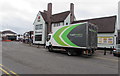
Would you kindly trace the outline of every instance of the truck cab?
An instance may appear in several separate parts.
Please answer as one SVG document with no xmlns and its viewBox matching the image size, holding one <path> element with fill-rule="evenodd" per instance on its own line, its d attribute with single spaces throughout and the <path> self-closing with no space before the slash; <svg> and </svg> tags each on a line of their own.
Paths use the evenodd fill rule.
<svg viewBox="0 0 120 76">
<path fill-rule="evenodd" d="M 46 40 L 46 47 L 49 47 L 51 44 L 51 40 L 52 34 L 48 34 L 48 36 Z"/>
</svg>

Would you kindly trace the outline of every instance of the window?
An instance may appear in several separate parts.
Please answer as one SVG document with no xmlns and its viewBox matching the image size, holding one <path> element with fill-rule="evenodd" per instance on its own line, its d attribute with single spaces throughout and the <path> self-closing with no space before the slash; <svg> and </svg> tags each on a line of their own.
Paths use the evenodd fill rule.
<svg viewBox="0 0 120 76">
<path fill-rule="evenodd" d="M 41 24 L 35 26 L 35 30 L 39 30 L 43 29 L 43 25 Z"/>
<path fill-rule="evenodd" d="M 39 22 L 40 22 L 40 20 L 36 20 Z"/>
<path fill-rule="evenodd" d="M 54 23 L 53 26 L 56 27 L 60 26 L 60 23 Z"/>
<path fill-rule="evenodd" d="M 60 23 L 57 23 L 57 26 L 60 26 Z"/>
<path fill-rule="evenodd" d="M 65 24 L 68 25 L 68 23 Z"/>
<path fill-rule="evenodd" d="M 63 21 L 63 25 L 64 27 L 64 23 Z"/>
<path fill-rule="evenodd" d="M 51 39 L 51 35 L 48 35 L 47 41 L 49 41 Z"/>
<path fill-rule="evenodd" d="M 55 23 L 55 27 L 57 27 L 57 23 Z"/>
<path fill-rule="evenodd" d="M 54 25 L 53 23 L 54 27 L 56 27 L 55 22 Z"/>
<path fill-rule="evenodd" d="M 42 41 L 42 35 L 35 35 L 35 41 Z"/>
<path fill-rule="evenodd" d="M 54 23 L 54 26 L 57 27 L 58 26 L 57 23 Z"/>
</svg>

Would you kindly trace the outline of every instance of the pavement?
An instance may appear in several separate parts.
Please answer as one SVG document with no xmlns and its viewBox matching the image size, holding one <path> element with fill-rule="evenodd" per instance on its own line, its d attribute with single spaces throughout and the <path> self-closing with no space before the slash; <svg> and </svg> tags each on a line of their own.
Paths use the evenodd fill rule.
<svg viewBox="0 0 120 76">
<path fill-rule="evenodd" d="M 90 57 L 80 56 L 68 56 L 64 53 L 58 52 L 48 52 L 45 48 L 40 46 L 38 49 L 37 46 L 30 46 L 30 45 L 18 42 L 3 42 L 2 45 L 2 62 L 1 67 L 7 67 L 5 68 L 10 69 L 6 72 L 10 74 L 17 74 L 15 75 L 26 74 L 118 74 L 118 66 L 119 58 L 114 56 L 108 52 L 107 51 L 107 55 L 104 55 L 102 50 L 97 50 L 94 55 Z M 3 75 L 4 74 L 6 74 L 5 70 L 4 72 L 5 69 L 2 68 Z"/>
</svg>

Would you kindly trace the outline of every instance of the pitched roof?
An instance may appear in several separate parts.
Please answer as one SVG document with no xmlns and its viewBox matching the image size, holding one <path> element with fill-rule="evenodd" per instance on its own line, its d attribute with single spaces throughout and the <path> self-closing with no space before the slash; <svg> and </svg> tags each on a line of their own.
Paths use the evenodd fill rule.
<svg viewBox="0 0 120 76">
<path fill-rule="evenodd" d="M 55 23 L 64 21 L 68 15 L 69 15 L 70 11 L 64 11 L 66 12 L 62 12 L 57 14 L 53 14 L 51 18 L 52 23 Z M 46 23 L 47 21 L 47 14 L 43 12 L 40 12 L 42 16 L 45 21 Z"/>
<path fill-rule="evenodd" d="M 64 12 L 52 15 L 52 21 L 53 23 L 60 22 L 64 21 L 66 18 L 70 13 L 70 11 L 66 11 Z"/>
<path fill-rule="evenodd" d="M 45 21 L 46 23 L 47 21 L 47 14 L 43 12 L 40 11 L 40 12 L 42 16 Z"/>
<path fill-rule="evenodd" d="M 7 33 L 12 34 L 16 34 L 16 33 L 10 30 L 5 30 L 7 31 L 2 31 L 2 34 L 6 34 Z"/>
<path fill-rule="evenodd" d="M 98 33 L 114 33 L 115 31 L 116 20 L 116 16 L 109 16 L 111 17 L 107 17 L 97 18 L 84 20 L 74 21 L 73 23 L 86 22 L 90 22 L 98 26 Z"/>
</svg>

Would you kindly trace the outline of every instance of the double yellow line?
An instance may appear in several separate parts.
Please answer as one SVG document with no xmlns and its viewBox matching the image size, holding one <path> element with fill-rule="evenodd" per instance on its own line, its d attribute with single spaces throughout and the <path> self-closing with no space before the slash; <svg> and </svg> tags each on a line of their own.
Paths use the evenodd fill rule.
<svg viewBox="0 0 120 76">
<path fill-rule="evenodd" d="M 10 70 L 6 67 L 4 65 L 0 64 L 0 70 L 9 76 L 20 76 L 14 72 Z"/>
</svg>

